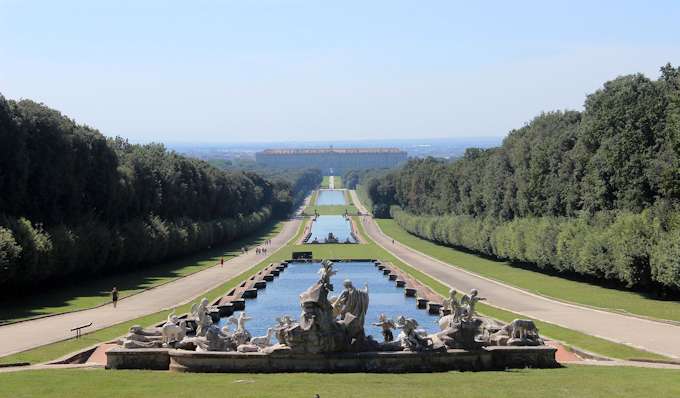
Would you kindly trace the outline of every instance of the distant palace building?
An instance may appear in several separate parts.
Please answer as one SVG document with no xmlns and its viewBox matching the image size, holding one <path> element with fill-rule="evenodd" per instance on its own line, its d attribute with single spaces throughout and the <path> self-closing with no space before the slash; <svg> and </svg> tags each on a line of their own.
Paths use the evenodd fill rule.
<svg viewBox="0 0 680 398">
<path fill-rule="evenodd" d="M 397 148 L 329 148 L 282 149 L 268 149 L 256 153 L 256 162 L 267 166 L 285 168 L 320 168 L 325 175 L 343 175 L 346 171 L 356 169 L 389 168 L 399 165 L 407 160 L 407 153 Z"/>
</svg>

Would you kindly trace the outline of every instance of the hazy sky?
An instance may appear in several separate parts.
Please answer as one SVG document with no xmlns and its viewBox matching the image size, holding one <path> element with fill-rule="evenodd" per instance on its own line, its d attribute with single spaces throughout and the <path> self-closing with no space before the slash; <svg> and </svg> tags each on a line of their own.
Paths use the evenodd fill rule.
<svg viewBox="0 0 680 398">
<path fill-rule="evenodd" d="M 194 142 L 278 141 L 282 140 L 502 136 L 547 109 L 581 109 L 585 96 L 618 75 L 640 72 L 656 79 L 659 67 L 667 62 L 680 65 L 680 1 L 497 1 L 306 1 L 108 1 L 61 1 L 0 0 L 0 93 L 11 99 L 28 98 L 45 103 L 82 123 L 96 127 L 106 135 L 122 135 L 134 141 Z"/>
</svg>

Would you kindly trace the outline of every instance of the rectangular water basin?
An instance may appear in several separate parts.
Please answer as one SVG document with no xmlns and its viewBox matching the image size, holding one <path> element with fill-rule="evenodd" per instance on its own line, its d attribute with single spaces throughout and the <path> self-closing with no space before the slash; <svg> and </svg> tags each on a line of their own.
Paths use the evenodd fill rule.
<svg viewBox="0 0 680 398">
<path fill-rule="evenodd" d="M 348 241 L 351 243 L 356 243 L 356 240 L 352 234 L 351 220 L 341 215 L 323 215 L 317 217 L 312 223 L 311 230 L 311 234 L 305 243 L 345 243 Z M 330 232 L 337 241 L 337 242 L 326 242 Z"/>
<path fill-rule="evenodd" d="M 320 189 L 316 201 L 316 206 L 331 205 L 346 205 L 347 203 L 343 190 Z"/>
<path fill-rule="evenodd" d="M 430 333 L 438 330 L 438 316 L 429 314 L 426 310 L 417 310 L 415 297 L 405 297 L 403 288 L 398 288 L 394 282 L 377 270 L 372 262 L 336 262 L 334 268 L 338 273 L 333 277 L 334 291 L 328 296 L 339 296 L 343 290 L 343 280 L 350 279 L 356 288 L 363 288 L 367 283 L 369 292 L 369 304 L 364 327 L 367 335 L 372 335 L 375 340 L 383 341 L 380 328 L 371 324 L 377 322 L 378 316 L 383 313 L 390 318 L 395 319 L 400 315 L 418 320 L 419 327 Z M 248 316 L 254 319 L 247 322 L 246 326 L 253 336 L 265 335 L 267 328 L 274 326 L 278 317 L 288 315 L 297 320 L 301 312 L 299 301 L 299 295 L 319 279 L 318 271 L 321 263 L 303 263 L 291 262 L 286 270 L 265 289 L 259 291 L 256 299 L 247 300 L 245 310 Z M 226 318 L 221 318 L 220 327 L 226 324 Z M 398 331 L 393 331 L 396 338 Z"/>
</svg>

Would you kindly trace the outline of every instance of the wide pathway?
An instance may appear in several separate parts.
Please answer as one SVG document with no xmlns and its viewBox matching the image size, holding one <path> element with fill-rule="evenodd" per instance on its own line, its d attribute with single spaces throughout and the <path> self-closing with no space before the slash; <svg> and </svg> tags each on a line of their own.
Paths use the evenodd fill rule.
<svg viewBox="0 0 680 398">
<path fill-rule="evenodd" d="M 248 253 L 243 254 L 226 261 L 223 267 L 218 265 L 120 300 L 117 308 L 107 306 L 12 324 L 0 327 L 0 357 L 73 337 L 72 328 L 93 322 L 93 325 L 85 330 L 89 332 L 177 306 L 183 304 L 237 276 L 262 261 L 266 257 L 256 254 L 252 248 Z M 271 239 L 271 244 L 268 248 L 268 256 L 284 246 L 295 236 L 302 219 L 297 217 L 285 222 L 281 232 Z"/>
<path fill-rule="evenodd" d="M 334 178 L 336 177 L 332 176 L 329 176 L 329 184 L 328 188 L 331 189 L 335 189 Z"/>
<path fill-rule="evenodd" d="M 585 333 L 680 359 L 680 327 L 668 324 L 560 302 L 524 291 L 477 275 L 436 259 L 400 243 L 383 233 L 372 218 L 366 217 L 363 225 L 368 236 L 379 245 L 402 261 L 452 287 L 466 292 L 473 288 L 479 289 L 480 295 L 487 298 L 490 305 Z M 367 213 L 366 208 L 361 204 L 355 191 L 351 191 L 352 200 L 362 213 Z"/>
</svg>

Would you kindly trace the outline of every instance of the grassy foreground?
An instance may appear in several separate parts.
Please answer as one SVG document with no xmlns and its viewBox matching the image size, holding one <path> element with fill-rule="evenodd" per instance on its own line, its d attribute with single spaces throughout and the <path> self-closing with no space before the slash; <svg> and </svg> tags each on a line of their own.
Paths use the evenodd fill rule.
<svg viewBox="0 0 680 398">
<path fill-rule="evenodd" d="M 408 246 L 440 260 L 483 276 L 506 283 L 524 290 L 560 300 L 613 311 L 638 315 L 660 319 L 680 321 L 680 302 L 661 300 L 650 298 L 640 293 L 604 287 L 586 282 L 575 281 L 530 270 L 513 266 L 508 262 L 492 260 L 444 246 L 439 245 L 410 234 L 402 228 L 393 220 L 380 219 L 376 220 L 383 232 L 389 236 Z"/>
<path fill-rule="evenodd" d="M 121 298 L 135 294 L 147 289 L 152 288 L 205 269 L 218 264 L 221 258 L 227 260 L 240 254 L 240 248 L 244 246 L 256 246 L 279 233 L 283 224 L 272 222 L 254 233 L 239 240 L 189 256 L 157 265 L 143 270 L 99 278 L 28 296 L 12 302 L 4 302 L 0 308 L 0 324 L 47 315 L 56 314 L 96 307 L 110 302 L 110 291 L 114 285 L 119 289 Z"/>
<path fill-rule="evenodd" d="M 456 372 L 421 374 L 185 374 L 147 371 L 108 371 L 99 369 L 30 371 L 0 374 L 0 385 L 4 396 L 18 398 L 42 396 L 63 397 L 83 396 L 88 397 L 163 397 L 174 396 L 203 398 L 207 396 L 252 397 L 314 397 L 316 393 L 321 397 L 448 397 L 452 396 L 481 397 L 673 397 L 680 396 L 680 370 L 615 367 L 597 367 L 571 366 L 563 369 L 506 371 L 500 372 Z"/>
</svg>

